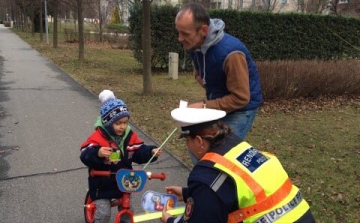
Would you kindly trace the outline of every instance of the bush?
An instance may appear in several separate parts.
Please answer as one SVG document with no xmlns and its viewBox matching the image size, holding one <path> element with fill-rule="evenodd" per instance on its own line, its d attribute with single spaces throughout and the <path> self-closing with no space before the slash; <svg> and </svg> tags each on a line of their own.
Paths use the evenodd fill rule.
<svg viewBox="0 0 360 223">
<path fill-rule="evenodd" d="M 3 23 L 5 27 L 11 27 L 11 22 L 9 21 L 4 21 L 4 23 Z"/>
<path fill-rule="evenodd" d="M 116 5 L 113 10 L 112 15 L 111 13 L 110 24 L 119 24 L 121 23 L 120 18 L 119 9 L 118 5 Z"/>
<path fill-rule="evenodd" d="M 76 30 L 72 29 L 64 29 L 64 38 L 66 42 L 76 42 L 78 38 L 78 34 Z"/>
<path fill-rule="evenodd" d="M 294 61 L 286 60 L 288 61 L 267 61 L 257 62 L 257 64 L 260 75 L 263 94 L 265 100 L 274 99 L 290 99 L 303 97 L 308 98 L 315 98 L 319 96 L 325 96 L 356 95 L 360 95 L 360 77 L 359 73 L 360 69 L 360 60 L 349 60 L 327 61 L 312 60 Z"/>
<path fill-rule="evenodd" d="M 117 33 L 113 34 L 115 35 L 104 35 L 104 39 L 109 43 L 112 49 L 127 49 L 129 48 L 128 43 L 128 35 L 125 34 L 125 35 Z"/>
<path fill-rule="evenodd" d="M 129 33 L 129 28 L 127 26 L 120 24 L 109 24 L 105 26 L 105 29 L 108 31 L 106 32 L 121 33 Z"/>
<path fill-rule="evenodd" d="M 348 59 L 360 59 L 360 52 L 357 47 L 359 42 L 360 26 L 360 20 L 349 18 L 319 15 L 288 13 L 264 13 L 247 11 L 223 10 L 209 10 L 211 18 L 219 18 L 223 19 L 226 25 L 225 31 L 237 37 L 245 43 L 256 61 L 299 60 L 334 60 L 347 58 Z M 168 64 L 168 52 L 179 52 L 179 59 L 185 61 L 186 67 L 191 69 L 191 63 L 178 40 L 177 42 L 178 35 L 175 28 L 174 20 L 179 8 L 168 5 L 161 6 L 155 5 L 151 5 L 151 39 L 152 55 L 151 62 L 153 68 L 167 68 Z M 134 57 L 140 62 L 142 62 L 142 34 L 143 26 L 141 5 L 135 5 L 130 11 L 129 24 L 129 28 L 131 36 L 130 40 L 130 46 L 134 53 Z"/>
</svg>

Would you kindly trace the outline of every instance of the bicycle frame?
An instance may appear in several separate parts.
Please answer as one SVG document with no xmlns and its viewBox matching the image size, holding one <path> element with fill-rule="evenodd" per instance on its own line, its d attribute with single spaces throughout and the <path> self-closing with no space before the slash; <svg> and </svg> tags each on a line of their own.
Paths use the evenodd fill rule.
<svg viewBox="0 0 360 223">
<path fill-rule="evenodd" d="M 122 198 L 111 200 L 111 207 L 118 207 L 118 212 L 114 220 L 115 223 L 120 223 L 123 216 L 128 216 L 130 223 L 135 223 L 134 218 L 134 214 L 132 210 L 130 210 L 131 200 L 131 193 L 138 192 L 142 190 L 147 180 L 154 179 L 158 179 L 162 180 L 162 181 L 166 179 L 166 175 L 164 173 L 158 174 L 152 174 L 151 172 L 147 172 L 138 170 L 121 169 L 116 172 L 91 170 L 90 172 L 90 176 L 98 176 L 109 177 L 114 174 L 119 187 L 119 190 L 123 192 Z M 84 214 L 86 223 L 94 223 L 94 215 L 96 210 L 96 206 L 94 201 L 92 201 L 88 192 L 86 196 L 84 208 Z M 128 184 L 124 184 L 124 178 L 126 178 L 128 174 L 132 176 L 137 174 L 139 178 L 135 178 L 141 183 L 137 187 L 128 189 L 124 187 Z M 128 183 L 128 181 L 125 182 Z"/>
</svg>

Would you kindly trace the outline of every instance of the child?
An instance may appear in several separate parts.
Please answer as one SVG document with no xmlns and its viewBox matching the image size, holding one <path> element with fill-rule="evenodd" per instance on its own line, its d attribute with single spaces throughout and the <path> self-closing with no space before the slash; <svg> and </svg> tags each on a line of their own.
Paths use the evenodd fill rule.
<svg viewBox="0 0 360 223">
<path fill-rule="evenodd" d="M 120 169 L 132 169 L 132 161 L 140 164 L 148 162 L 153 155 L 157 150 L 156 146 L 149 146 L 144 143 L 131 128 L 128 124 L 130 114 L 127 105 L 121 100 L 116 98 L 113 92 L 109 90 L 104 90 L 99 94 L 99 98 L 102 103 L 100 110 L 100 116 L 95 124 L 95 130 L 84 143 L 81 144 L 81 153 L 80 158 L 83 163 L 91 169 L 100 170 L 109 170 L 114 173 Z M 108 223 L 111 215 L 111 208 L 110 203 L 112 198 L 120 198 L 122 194 L 118 188 L 115 178 L 103 177 L 91 177 L 90 174 L 88 178 L 90 197 L 96 202 L 95 223 Z M 154 162 L 162 152 L 161 148 L 156 154 L 153 160 Z"/>
</svg>

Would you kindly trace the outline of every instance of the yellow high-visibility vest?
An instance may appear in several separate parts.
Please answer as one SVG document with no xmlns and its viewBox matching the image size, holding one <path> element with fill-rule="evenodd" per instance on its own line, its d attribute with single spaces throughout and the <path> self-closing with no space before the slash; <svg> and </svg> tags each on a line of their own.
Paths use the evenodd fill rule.
<svg viewBox="0 0 360 223">
<path fill-rule="evenodd" d="M 239 210 L 229 214 L 228 223 L 235 223 L 243 221 L 245 223 L 264 222 L 285 223 L 295 222 L 309 210 L 309 204 L 302 198 L 298 188 L 292 184 L 286 172 L 277 158 L 272 154 L 258 151 L 246 142 L 242 142 L 222 156 L 216 153 L 209 152 L 200 160 L 208 160 L 214 163 L 214 167 L 224 172 L 233 178 L 235 182 L 237 191 Z"/>
</svg>

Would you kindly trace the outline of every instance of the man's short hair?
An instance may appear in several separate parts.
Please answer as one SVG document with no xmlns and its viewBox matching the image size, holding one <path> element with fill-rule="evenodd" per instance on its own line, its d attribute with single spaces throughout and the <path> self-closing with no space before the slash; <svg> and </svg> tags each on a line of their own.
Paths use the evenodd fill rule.
<svg viewBox="0 0 360 223">
<path fill-rule="evenodd" d="M 186 12 L 190 12 L 193 16 L 193 20 L 194 24 L 196 27 L 200 27 L 203 25 L 210 25 L 210 17 L 208 12 L 200 3 L 192 2 L 187 4 L 181 9 L 181 10 L 179 13 L 179 17 L 180 17 Z"/>
</svg>

